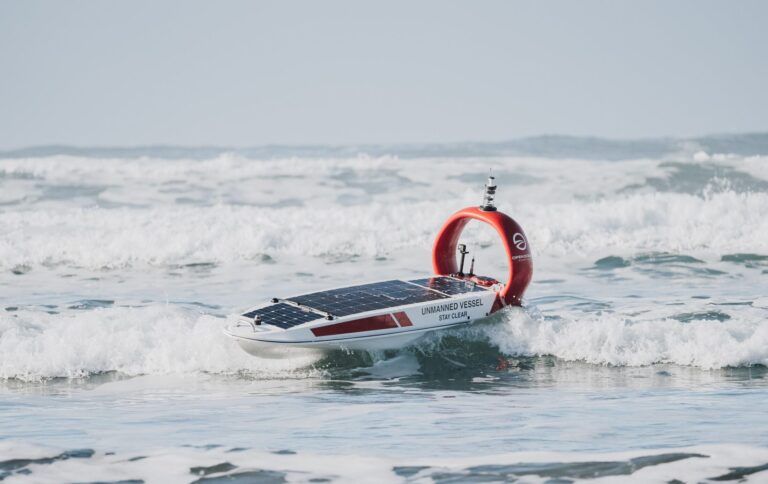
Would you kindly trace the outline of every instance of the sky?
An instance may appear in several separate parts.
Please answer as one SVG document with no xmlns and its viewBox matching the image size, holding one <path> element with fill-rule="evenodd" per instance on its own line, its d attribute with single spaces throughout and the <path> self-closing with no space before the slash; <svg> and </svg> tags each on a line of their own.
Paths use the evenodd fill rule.
<svg viewBox="0 0 768 484">
<path fill-rule="evenodd" d="M 546 134 L 630 138 L 768 131 L 768 2 L 754 0 L 728 1 L 688 0 L 666 1 L 377 1 L 76 1 L 0 0 L 0 150 L 45 144 L 120 146 L 161 144 L 230 146 L 495 141 Z"/>
</svg>

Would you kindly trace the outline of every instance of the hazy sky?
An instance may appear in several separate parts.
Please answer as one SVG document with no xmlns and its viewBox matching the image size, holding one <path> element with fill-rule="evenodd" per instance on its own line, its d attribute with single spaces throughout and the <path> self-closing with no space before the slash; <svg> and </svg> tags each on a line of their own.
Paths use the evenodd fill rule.
<svg viewBox="0 0 768 484">
<path fill-rule="evenodd" d="M 429 142 L 503 139 L 550 133 L 618 137 L 636 137 L 768 130 L 768 2 L 760 1 L 378 1 L 58 1 L 0 0 L 0 149 L 52 143 L 91 145 L 177 144 L 246 146 L 263 144 Z"/>
</svg>

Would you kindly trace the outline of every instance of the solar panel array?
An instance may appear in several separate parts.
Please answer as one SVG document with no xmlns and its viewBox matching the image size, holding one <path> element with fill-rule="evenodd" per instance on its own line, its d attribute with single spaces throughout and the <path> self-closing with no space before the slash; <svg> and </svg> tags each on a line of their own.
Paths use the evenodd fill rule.
<svg viewBox="0 0 768 484">
<path fill-rule="evenodd" d="M 243 316 L 251 319 L 255 316 L 259 316 L 263 323 L 279 327 L 283 329 L 287 329 L 304 323 L 322 318 L 320 315 L 300 309 L 284 303 L 278 303 L 243 314 Z"/>
<path fill-rule="evenodd" d="M 485 291 L 486 289 L 471 282 L 467 281 L 463 281 L 447 277 L 431 277 L 431 278 L 412 280 L 411 283 L 430 288 L 452 296 L 472 292 L 476 292 Z"/>
<path fill-rule="evenodd" d="M 455 295 L 483 291 L 487 289 L 472 283 L 447 277 L 432 277 L 405 282 L 398 280 L 393 280 L 312 293 L 291 298 L 292 302 L 340 317 L 375 310 L 423 302 L 445 299 Z M 263 323 L 286 329 L 322 318 L 322 316 L 285 303 L 278 303 L 242 314 L 249 319 L 259 316 Z"/>
<path fill-rule="evenodd" d="M 375 283 L 348 287 L 308 294 L 290 298 L 291 301 L 322 311 L 328 312 L 335 316 L 345 316 L 362 312 L 434 300 L 446 299 L 448 297 L 434 291 L 398 280 L 391 280 Z"/>
</svg>

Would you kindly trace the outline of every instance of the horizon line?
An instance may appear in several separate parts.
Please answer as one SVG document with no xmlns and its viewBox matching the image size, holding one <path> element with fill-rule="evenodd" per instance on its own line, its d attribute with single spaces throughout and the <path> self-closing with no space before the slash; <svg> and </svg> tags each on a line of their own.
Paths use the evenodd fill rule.
<svg viewBox="0 0 768 484">
<path fill-rule="evenodd" d="M 691 136 L 664 135 L 660 136 L 625 137 L 612 137 L 596 135 L 546 134 L 507 138 L 498 140 L 431 141 L 419 142 L 365 142 L 335 143 L 309 142 L 305 143 L 273 142 L 240 145 L 219 143 L 205 144 L 186 144 L 162 142 L 153 142 L 137 144 L 87 144 L 60 142 L 53 142 L 33 144 L 12 148 L 0 148 L 0 156 L 5 157 L 11 154 L 43 149 L 102 150 L 170 149 L 244 150 L 255 149 L 328 148 L 335 149 L 365 147 L 379 148 L 388 147 L 410 148 L 459 146 L 466 145 L 487 146 L 502 145 L 525 141 L 554 139 L 567 140 L 588 140 L 612 143 L 692 141 L 733 137 L 741 137 L 768 136 L 768 130 L 762 131 L 722 132 Z"/>
</svg>

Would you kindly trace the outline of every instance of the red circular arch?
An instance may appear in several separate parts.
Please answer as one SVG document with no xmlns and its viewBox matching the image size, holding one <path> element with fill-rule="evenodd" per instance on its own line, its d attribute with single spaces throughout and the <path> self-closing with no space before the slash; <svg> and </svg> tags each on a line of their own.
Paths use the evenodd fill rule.
<svg viewBox="0 0 768 484">
<path fill-rule="evenodd" d="M 446 222 L 440 231 L 434 243 L 432 256 L 434 272 L 438 275 L 449 275 L 458 273 L 456 254 L 459 238 L 465 227 L 470 220 L 477 220 L 491 225 L 498 233 L 501 239 L 507 255 L 509 271 L 507 281 L 499 293 L 499 299 L 503 305 L 521 305 L 522 297 L 532 277 L 532 260 L 527 238 L 518 223 L 504 213 L 497 211 L 484 211 L 476 207 L 467 207 L 453 214 Z"/>
</svg>

